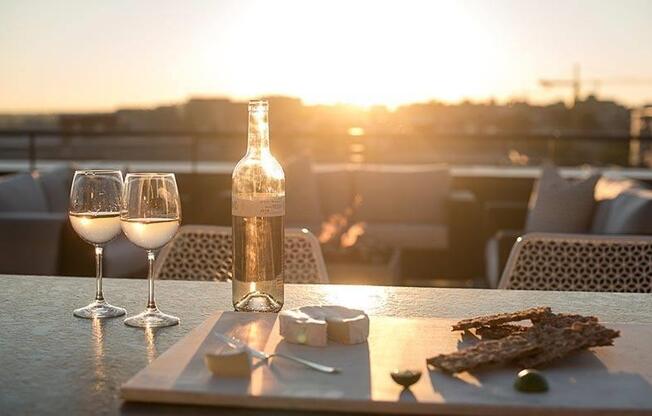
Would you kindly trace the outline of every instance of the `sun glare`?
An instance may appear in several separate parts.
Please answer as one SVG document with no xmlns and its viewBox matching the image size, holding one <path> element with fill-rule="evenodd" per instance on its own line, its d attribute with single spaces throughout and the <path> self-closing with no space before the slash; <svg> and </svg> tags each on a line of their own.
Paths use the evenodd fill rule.
<svg viewBox="0 0 652 416">
<path fill-rule="evenodd" d="M 569 89 L 540 87 L 537 81 L 543 77 L 565 79 L 574 61 L 580 63 L 587 78 L 649 77 L 645 71 L 652 61 L 643 44 L 630 45 L 633 34 L 642 39 L 651 37 L 645 7 L 627 8 L 608 1 L 599 7 L 581 7 L 575 2 L 498 1 L 410 0 L 301 1 L 295 0 L 235 0 L 215 1 L 193 0 L 186 2 L 125 2 L 104 2 L 101 14 L 95 2 L 77 2 L 78 6 L 61 9 L 57 2 L 0 2 L 2 64 L 0 70 L 0 107 L 8 112 L 89 112 L 173 104 L 195 96 L 224 97 L 241 102 L 253 97 L 277 95 L 301 98 L 305 104 L 348 104 L 366 107 L 381 104 L 393 109 L 402 104 L 435 100 L 447 102 L 521 99 L 542 104 L 568 97 Z M 640 105 L 649 101 L 648 85 L 603 82 L 598 94 Z M 585 95 L 593 91 L 587 84 Z"/>
<path fill-rule="evenodd" d="M 491 95 L 496 82 L 494 73 L 478 71 L 478 66 L 488 59 L 498 59 L 496 48 L 482 31 L 482 24 L 467 17 L 462 4 L 437 2 L 407 2 L 398 7 L 393 3 L 361 1 L 344 3 L 339 7 L 312 7 L 304 3 L 260 3 L 251 11 L 250 20 L 233 36 L 228 53 L 238 61 L 252 63 L 242 67 L 238 74 L 223 74 L 217 67 L 222 56 L 214 56 L 215 72 L 206 73 L 218 89 L 218 80 L 228 81 L 229 94 L 241 98 L 264 94 L 281 94 L 301 97 L 308 104 L 323 103 L 327 104 L 342 103 L 366 107 L 379 104 L 395 107 L 401 104 L 437 97 L 446 100 L 458 100 L 470 96 Z M 266 33 L 262 48 L 260 32 Z M 295 21 L 293 16 L 303 16 Z M 251 27 L 260 28 L 252 32 Z"/>
<path fill-rule="evenodd" d="M 363 136 L 365 133 L 364 128 L 358 127 L 352 127 L 348 129 L 348 135 L 353 136 Z"/>
</svg>

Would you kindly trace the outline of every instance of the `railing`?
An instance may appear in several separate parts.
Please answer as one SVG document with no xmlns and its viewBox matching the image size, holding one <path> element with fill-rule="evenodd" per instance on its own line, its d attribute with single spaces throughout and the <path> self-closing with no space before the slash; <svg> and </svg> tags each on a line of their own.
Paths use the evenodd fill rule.
<svg viewBox="0 0 652 416">
<path fill-rule="evenodd" d="M 209 160 L 220 160 L 219 155 L 226 156 L 226 160 L 234 158 L 246 147 L 241 136 L 203 132 L 177 132 L 157 131 L 135 132 L 120 131 L 102 132 L 87 131 L 83 132 L 64 132 L 56 130 L 0 130 L 0 160 L 4 162 L 11 161 L 27 161 L 30 170 L 36 169 L 38 162 L 49 161 L 115 161 L 119 163 L 133 160 L 160 161 L 178 161 L 189 162 L 195 171 L 199 162 L 208 159 L 202 155 L 201 144 L 211 140 L 212 153 L 218 153 Z"/>
<path fill-rule="evenodd" d="M 274 149 L 284 157 L 299 151 L 309 150 L 316 161 L 324 163 L 346 163 L 357 162 L 402 164 L 419 163 L 445 163 L 457 165 L 532 166 L 547 160 L 562 166 L 579 166 L 585 164 L 600 166 L 645 167 L 652 142 L 652 138 L 634 138 L 625 136 L 581 135 L 566 136 L 521 134 L 419 134 L 407 135 L 373 134 L 361 136 L 352 136 L 344 134 L 276 134 L 272 131 Z M 211 132 L 183 131 L 155 131 L 65 132 L 57 130 L 0 130 L 0 161 L 27 162 L 29 169 L 36 169 L 38 163 L 45 161 L 119 161 L 180 162 L 189 163 L 191 172 L 196 172 L 201 163 L 237 161 L 245 151 L 247 133 L 241 132 L 230 134 Z"/>
</svg>

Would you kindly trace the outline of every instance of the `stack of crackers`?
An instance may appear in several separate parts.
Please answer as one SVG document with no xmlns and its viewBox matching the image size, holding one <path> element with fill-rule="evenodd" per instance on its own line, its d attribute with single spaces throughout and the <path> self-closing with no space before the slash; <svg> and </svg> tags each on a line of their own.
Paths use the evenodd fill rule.
<svg viewBox="0 0 652 416">
<path fill-rule="evenodd" d="M 539 367 L 575 352 L 593 347 L 613 345 L 613 340 L 620 335 L 619 331 L 607 328 L 599 323 L 597 317 L 553 313 L 549 307 L 537 307 L 511 313 L 505 313 L 463 320 L 452 326 L 452 330 L 474 331 L 481 339 L 477 344 L 453 353 L 440 355 L 427 359 L 428 365 L 450 373 L 455 373 L 469 370 L 485 365 L 514 363 L 523 368 Z M 518 322 L 530 320 L 531 325 L 522 325 Z"/>
</svg>

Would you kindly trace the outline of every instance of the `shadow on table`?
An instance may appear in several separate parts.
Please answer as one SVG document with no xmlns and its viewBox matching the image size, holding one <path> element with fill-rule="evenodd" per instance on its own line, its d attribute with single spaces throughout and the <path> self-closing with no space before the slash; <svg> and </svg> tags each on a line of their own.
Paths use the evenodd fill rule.
<svg viewBox="0 0 652 416">
<path fill-rule="evenodd" d="M 218 333 L 232 336 L 246 343 L 253 348 L 264 349 L 276 320 L 276 314 L 239 314 L 235 312 L 224 312 L 214 324 L 183 370 L 176 379 L 171 389 L 184 390 L 198 386 L 202 386 L 201 393 L 208 393 L 218 391 L 223 394 L 247 396 L 251 391 L 251 378 L 222 378 L 214 377 L 205 366 L 204 357 L 206 353 L 228 350 L 232 348 L 214 334 Z M 252 363 L 252 371 L 264 363 L 254 359 Z"/>
<path fill-rule="evenodd" d="M 272 330 L 278 331 L 276 314 L 244 314 L 233 312 L 224 312 L 215 322 L 204 339 L 194 351 L 179 355 L 180 359 L 188 361 L 178 366 L 179 375 L 170 375 L 172 389 L 190 394 L 215 394 L 242 397 L 243 402 L 255 394 L 285 397 L 289 399 L 306 397 L 307 394 L 336 400 L 350 397 L 371 396 L 369 351 L 367 343 L 355 345 L 330 344 L 328 349 L 291 344 L 273 335 Z M 214 334 L 222 333 L 239 339 L 256 349 L 269 351 L 270 347 L 276 351 L 343 368 L 344 372 L 358 376 L 344 378 L 340 375 L 323 374 L 281 358 L 271 358 L 271 365 L 267 365 L 262 361 L 255 359 L 251 378 L 218 378 L 211 375 L 204 363 L 204 354 L 231 348 Z M 134 403 L 124 403 L 121 408 L 122 414 L 194 414 L 201 413 L 224 414 L 260 414 L 261 410 L 249 409 L 239 409 L 235 411 L 231 408 L 220 407 L 186 406 Z M 283 410 L 273 411 L 265 410 L 263 414 L 296 414 Z M 266 345 L 278 338 L 276 345 Z M 148 352 L 151 346 L 154 342 L 148 342 Z"/>
<path fill-rule="evenodd" d="M 277 385 L 271 391 L 266 389 L 267 393 L 286 395 L 297 398 L 312 397 L 318 397 L 328 399 L 345 399 L 349 398 L 358 399 L 362 397 L 371 399 L 371 372 L 369 348 L 368 343 L 346 345 L 329 342 L 328 348 L 299 345 L 281 341 L 276 345 L 275 352 L 287 354 L 303 358 L 326 365 L 341 368 L 342 374 L 325 374 L 306 368 L 299 364 L 280 358 L 271 358 L 272 364 L 269 368 L 269 372 L 273 375 L 273 380 L 269 380 L 271 385 Z"/>
<path fill-rule="evenodd" d="M 307 415 L 314 416 L 341 416 L 349 413 L 335 412 L 309 411 L 274 409 L 253 409 L 226 407 L 203 406 L 187 405 L 167 405 L 143 403 L 124 403 L 120 410 L 122 415 L 127 416 L 146 416 L 159 415 L 163 416 L 174 415 L 196 415 L 200 416 L 207 415 L 250 416 L 303 416 Z M 377 416 L 377 414 L 356 412 L 355 416 Z"/>
<path fill-rule="evenodd" d="M 441 394 L 445 402 L 484 406 L 537 406 L 555 408 L 637 409 L 639 408 L 652 409 L 652 385 L 639 374 L 623 372 L 610 372 L 598 356 L 590 351 L 584 351 L 560 360 L 540 370 L 548 380 L 549 392 L 537 394 L 520 393 L 514 389 L 513 384 L 519 368 L 513 367 L 490 367 L 480 370 L 451 375 L 435 370 L 428 372 L 433 389 Z"/>
</svg>

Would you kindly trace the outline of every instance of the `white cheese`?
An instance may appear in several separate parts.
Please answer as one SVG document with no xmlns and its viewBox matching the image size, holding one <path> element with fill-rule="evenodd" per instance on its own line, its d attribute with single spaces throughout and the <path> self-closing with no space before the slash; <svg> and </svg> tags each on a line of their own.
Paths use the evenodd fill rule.
<svg viewBox="0 0 652 416">
<path fill-rule="evenodd" d="M 204 358 L 205 364 L 214 375 L 220 377 L 249 377 L 251 372 L 251 360 L 249 352 L 244 348 L 234 348 L 234 349 L 213 353 L 207 353 Z"/>
<path fill-rule="evenodd" d="M 280 334 L 287 342 L 312 346 L 327 346 L 327 339 L 344 344 L 354 344 L 366 342 L 369 332 L 369 318 L 363 311 L 347 308 L 340 306 L 328 305 L 326 306 L 311 306 L 282 311 L 279 315 Z"/>
<path fill-rule="evenodd" d="M 280 334 L 288 342 L 313 346 L 325 346 L 327 343 L 327 326 L 326 322 L 323 318 L 323 313 L 320 306 L 314 306 L 282 311 L 279 315 Z"/>
</svg>

